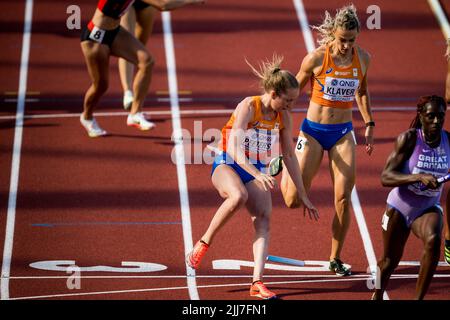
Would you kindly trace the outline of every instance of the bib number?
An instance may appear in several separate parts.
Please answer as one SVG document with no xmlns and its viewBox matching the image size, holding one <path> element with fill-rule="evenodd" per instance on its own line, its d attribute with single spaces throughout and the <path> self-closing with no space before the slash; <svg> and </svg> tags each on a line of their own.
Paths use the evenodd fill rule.
<svg viewBox="0 0 450 320">
<path fill-rule="evenodd" d="M 89 40 L 90 39 L 96 42 L 101 43 L 102 43 L 103 39 L 105 35 L 105 30 L 103 30 L 99 28 L 96 26 L 95 25 L 89 36 Z"/>
<path fill-rule="evenodd" d="M 303 153 L 307 142 L 307 139 L 305 137 L 299 136 L 296 144 L 295 151 L 298 152 Z"/>
</svg>

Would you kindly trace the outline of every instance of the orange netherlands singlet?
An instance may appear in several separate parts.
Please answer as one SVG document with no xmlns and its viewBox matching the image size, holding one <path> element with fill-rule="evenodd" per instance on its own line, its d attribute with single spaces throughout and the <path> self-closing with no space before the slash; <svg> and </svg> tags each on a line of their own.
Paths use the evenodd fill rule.
<svg viewBox="0 0 450 320">
<path fill-rule="evenodd" d="M 245 133 L 245 138 L 241 147 L 245 152 L 246 156 L 252 159 L 264 160 L 271 156 L 274 146 L 278 144 L 279 134 L 279 130 L 284 128 L 282 121 L 281 113 L 277 113 L 274 119 L 268 120 L 264 119 L 261 108 L 262 108 L 261 96 L 255 96 L 251 98 L 255 109 L 253 119 L 248 124 Z M 222 129 L 222 142 L 220 145 L 220 150 L 226 153 L 227 147 L 227 141 L 235 120 L 234 112 L 226 124 Z"/>
<path fill-rule="evenodd" d="M 353 57 L 351 66 L 343 68 L 335 65 L 330 52 L 330 46 L 327 46 L 321 69 L 317 75 L 313 74 L 311 78 L 312 93 L 311 100 L 312 101 L 323 106 L 345 109 L 351 109 L 355 98 L 355 94 L 364 76 L 362 72 L 358 51 L 356 47 L 351 48 Z"/>
</svg>

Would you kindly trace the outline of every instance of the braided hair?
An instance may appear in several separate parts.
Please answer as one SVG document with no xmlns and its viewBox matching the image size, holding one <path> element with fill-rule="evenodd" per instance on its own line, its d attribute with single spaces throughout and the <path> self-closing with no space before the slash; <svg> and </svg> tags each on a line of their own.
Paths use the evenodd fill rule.
<svg viewBox="0 0 450 320">
<path fill-rule="evenodd" d="M 438 105 L 444 106 L 443 107 L 446 112 L 447 106 L 446 102 L 444 98 L 436 95 L 431 95 L 429 96 L 421 96 L 418 101 L 417 106 L 417 112 L 415 117 L 411 123 L 409 128 L 421 128 L 422 124 L 420 120 L 420 114 L 425 110 L 425 106 L 429 103 L 435 102 Z"/>
</svg>

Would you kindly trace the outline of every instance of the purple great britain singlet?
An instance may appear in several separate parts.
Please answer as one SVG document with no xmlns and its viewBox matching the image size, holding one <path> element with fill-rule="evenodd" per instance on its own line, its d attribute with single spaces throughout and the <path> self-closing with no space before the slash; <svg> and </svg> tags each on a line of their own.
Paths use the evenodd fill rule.
<svg viewBox="0 0 450 320">
<path fill-rule="evenodd" d="M 441 141 L 439 146 L 435 148 L 431 148 L 424 140 L 422 129 L 416 129 L 417 135 L 415 148 L 411 156 L 405 164 L 401 171 L 406 174 L 413 174 L 422 173 L 431 174 L 438 178 L 448 173 L 450 164 L 450 149 L 447 134 L 443 129 L 441 133 Z M 387 200 L 388 205 L 398 210 L 404 217 L 409 228 L 415 219 L 424 213 L 428 209 L 434 206 L 439 206 L 443 185 L 441 185 L 436 189 L 420 190 L 422 183 L 418 182 L 413 184 L 403 185 L 394 188 L 389 194 Z"/>
</svg>

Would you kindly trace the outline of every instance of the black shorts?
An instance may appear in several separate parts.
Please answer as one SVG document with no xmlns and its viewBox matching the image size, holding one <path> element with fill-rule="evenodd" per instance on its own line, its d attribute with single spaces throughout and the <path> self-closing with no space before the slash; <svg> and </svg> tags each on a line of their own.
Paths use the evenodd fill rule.
<svg viewBox="0 0 450 320">
<path fill-rule="evenodd" d="M 151 5 L 140 0 L 136 0 L 133 4 L 133 8 L 134 7 L 136 11 L 139 11 L 147 8 L 151 6 Z"/>
<path fill-rule="evenodd" d="M 104 30 L 97 27 L 90 21 L 89 24 L 83 28 L 80 38 L 81 42 L 86 41 L 91 41 L 107 45 L 108 45 L 110 48 L 121 27 L 119 26 L 112 30 Z"/>
</svg>

